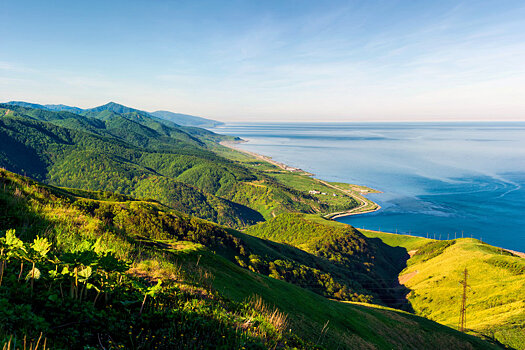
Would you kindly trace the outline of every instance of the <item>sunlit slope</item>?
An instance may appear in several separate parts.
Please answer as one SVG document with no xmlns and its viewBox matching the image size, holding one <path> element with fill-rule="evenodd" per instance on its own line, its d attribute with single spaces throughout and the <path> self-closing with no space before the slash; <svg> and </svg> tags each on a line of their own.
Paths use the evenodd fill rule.
<svg viewBox="0 0 525 350">
<path fill-rule="evenodd" d="M 478 240 L 469 238 L 446 241 L 435 241 L 417 237 L 398 235 L 362 230 L 367 237 L 378 237 L 388 244 L 406 247 L 414 255 L 408 261 L 408 267 L 400 273 L 400 279 L 411 291 L 407 296 L 416 313 L 451 327 L 458 327 L 462 288 L 461 282 L 464 277 L 464 269 L 467 268 L 468 274 L 467 280 L 468 286 L 467 292 L 466 327 L 468 331 L 495 338 L 506 345 L 519 349 L 525 349 L 525 260 L 506 251 L 483 243 Z"/>
<path fill-rule="evenodd" d="M 276 306 L 290 316 L 290 329 L 305 339 L 329 349 L 473 349 L 489 349 L 498 347 L 475 337 L 462 334 L 450 328 L 441 326 L 427 319 L 397 310 L 369 304 L 356 304 L 329 300 L 313 293 L 284 282 L 250 272 L 233 265 L 228 261 L 219 256 L 197 251 L 184 254 L 186 260 L 196 261 L 200 258 L 200 264 L 205 264 L 214 276 L 213 286 L 222 294 L 237 300 L 242 300 L 254 294 L 261 296 L 264 300 Z"/>
<path fill-rule="evenodd" d="M 325 219 L 317 215 L 295 214 L 282 214 L 272 219 L 247 228 L 244 232 L 254 236 L 294 246 L 318 257 L 330 265 L 335 274 L 340 274 L 344 279 L 361 285 L 374 293 L 375 301 L 387 305 L 409 310 L 405 302 L 405 289 L 398 284 L 397 275 L 405 266 L 408 255 L 404 249 L 390 247 L 379 240 L 367 238 L 354 228 L 348 225 Z"/>
<path fill-rule="evenodd" d="M 258 294 L 267 304 L 276 306 L 290 318 L 289 333 L 305 340 L 302 348 L 312 348 L 316 345 L 328 348 L 364 349 L 421 348 L 487 349 L 496 347 L 475 337 L 465 335 L 431 321 L 398 311 L 381 309 L 372 306 L 351 304 L 332 301 L 294 285 L 252 272 L 236 265 L 230 259 L 231 254 L 241 250 L 253 250 L 250 238 L 243 240 L 243 234 L 171 210 L 159 204 L 135 200 L 129 197 L 108 193 L 72 190 L 44 186 L 26 178 L 0 170 L 0 198 L 1 232 L 12 227 L 22 239 L 29 240 L 38 235 L 44 236 L 55 244 L 57 251 L 66 252 L 78 248 L 80 243 L 100 240 L 101 247 L 112 250 L 118 257 L 133 262 L 129 273 L 150 280 L 161 278 L 180 290 L 174 297 L 181 299 L 181 312 L 188 313 L 179 323 L 186 333 L 201 332 L 200 324 L 205 320 L 216 322 L 220 327 L 214 334 L 225 339 L 223 344 L 240 344 L 239 318 L 257 310 L 235 308 L 231 301 L 243 301 Z M 264 330 L 269 325 L 247 317 L 242 324 L 253 329 L 261 340 L 284 347 L 290 338 Z M 58 332 L 54 324 L 28 324 L 26 329 L 43 329 L 48 337 L 67 329 L 67 325 Z M 128 303 L 119 306 L 123 313 L 129 314 Z M 34 310 L 44 317 L 46 304 L 42 304 L 44 309 Z M 27 300 L 18 300 L 20 304 L 29 305 Z M 221 344 L 219 340 L 213 339 L 214 344 Z M 0 330 L 8 326 L 2 323 Z"/>
</svg>

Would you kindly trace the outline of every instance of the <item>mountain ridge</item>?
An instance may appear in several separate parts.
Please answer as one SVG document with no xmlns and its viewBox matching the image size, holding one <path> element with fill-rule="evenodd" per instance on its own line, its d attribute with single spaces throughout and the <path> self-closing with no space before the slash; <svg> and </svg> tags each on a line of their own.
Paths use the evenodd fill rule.
<svg viewBox="0 0 525 350">
<path fill-rule="evenodd" d="M 59 112 L 64 111 L 82 115 L 93 115 L 103 111 L 108 111 L 120 114 L 136 113 L 140 115 L 147 114 L 152 116 L 181 126 L 196 127 L 213 127 L 224 124 L 222 122 L 210 119 L 192 115 L 162 110 L 161 111 L 149 112 L 130 107 L 111 101 L 102 105 L 90 108 L 83 109 L 78 107 L 61 104 L 38 104 L 22 101 L 10 101 L 3 104 L 8 105 L 15 105 L 23 107 L 39 109 Z"/>
<path fill-rule="evenodd" d="M 204 127 L 208 127 L 213 128 L 225 124 L 222 122 L 206 118 L 185 114 L 170 112 L 171 111 L 158 110 L 160 111 L 151 112 L 152 115 L 172 121 L 178 124 L 189 126 Z"/>
</svg>

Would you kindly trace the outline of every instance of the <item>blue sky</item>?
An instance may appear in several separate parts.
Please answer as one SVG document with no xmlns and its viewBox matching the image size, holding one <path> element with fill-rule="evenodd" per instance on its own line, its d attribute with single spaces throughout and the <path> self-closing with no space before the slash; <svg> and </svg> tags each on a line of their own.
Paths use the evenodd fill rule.
<svg viewBox="0 0 525 350">
<path fill-rule="evenodd" d="M 0 0 L 0 101 L 22 100 L 40 103 L 61 103 L 83 107 L 90 107 L 113 101 L 150 111 L 161 109 L 204 116 L 227 121 L 334 121 L 455 120 L 525 120 L 525 1 L 272 1 L 49 1 Z"/>
</svg>

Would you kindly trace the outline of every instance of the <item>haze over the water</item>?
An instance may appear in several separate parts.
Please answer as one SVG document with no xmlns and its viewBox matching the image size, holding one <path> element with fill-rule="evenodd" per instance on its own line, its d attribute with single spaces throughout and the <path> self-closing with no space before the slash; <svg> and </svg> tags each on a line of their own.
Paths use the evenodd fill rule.
<svg viewBox="0 0 525 350">
<path fill-rule="evenodd" d="M 101 105 L 111 100 L 150 111 L 161 109 L 200 115 L 226 121 L 324 121 L 471 120 L 525 120 L 525 3 L 521 1 L 162 1 L 7 1 L 2 1 L 0 12 L 0 95 L 2 101 L 23 100 L 38 103 L 62 103 L 83 107 Z"/>
</svg>

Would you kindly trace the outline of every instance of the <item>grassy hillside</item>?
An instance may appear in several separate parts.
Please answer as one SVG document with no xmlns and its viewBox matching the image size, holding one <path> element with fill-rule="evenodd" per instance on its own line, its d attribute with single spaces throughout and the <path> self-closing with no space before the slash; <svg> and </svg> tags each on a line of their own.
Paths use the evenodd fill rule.
<svg viewBox="0 0 525 350">
<path fill-rule="evenodd" d="M 414 254 L 408 261 L 408 267 L 399 274 L 403 284 L 411 290 L 408 298 L 416 313 L 451 327 L 458 327 L 459 311 L 463 287 L 459 284 L 463 277 L 464 268 L 468 269 L 467 320 L 466 327 L 471 333 L 493 338 L 515 349 L 525 349 L 525 301 L 524 297 L 525 283 L 525 260 L 508 252 L 469 238 L 446 241 L 435 241 L 423 238 L 375 232 L 362 230 L 367 237 L 379 237 L 387 244 L 404 247 Z"/>
<path fill-rule="evenodd" d="M 398 282 L 397 278 L 398 274 L 405 266 L 408 255 L 404 249 L 390 247 L 379 240 L 368 239 L 351 226 L 324 219 L 316 215 L 294 214 L 282 214 L 274 219 L 252 226 L 244 231 L 248 234 L 297 247 L 318 257 L 328 265 L 326 269 L 332 271 L 344 281 L 350 281 L 361 284 L 364 288 L 373 292 L 376 297 L 375 301 L 388 305 L 410 310 L 404 299 L 407 292 Z"/>
<path fill-rule="evenodd" d="M 434 240 L 422 237 L 406 235 L 389 233 L 377 231 L 369 230 L 359 229 L 359 233 L 360 232 L 367 237 L 372 238 L 377 238 L 381 239 L 384 243 L 394 247 L 401 247 L 406 249 L 407 251 L 412 252 L 416 250 L 420 247 L 426 244 L 434 241 Z"/>
<path fill-rule="evenodd" d="M 477 338 L 463 334 L 425 319 L 395 310 L 332 301 L 293 285 L 239 267 L 230 260 L 229 255 L 242 249 L 256 249 L 242 234 L 174 211 L 157 203 L 139 201 L 129 197 L 109 193 L 53 188 L 2 170 L 0 174 L 0 235 L 4 248 L 2 252 L 2 282 L 0 286 L 0 339 L 14 347 L 14 342 L 21 343 L 25 335 L 35 343 L 40 334 L 49 348 L 91 346 L 113 348 L 161 349 L 186 347 L 195 348 L 336 348 L 428 348 L 487 349 L 496 347 Z"/>
</svg>

